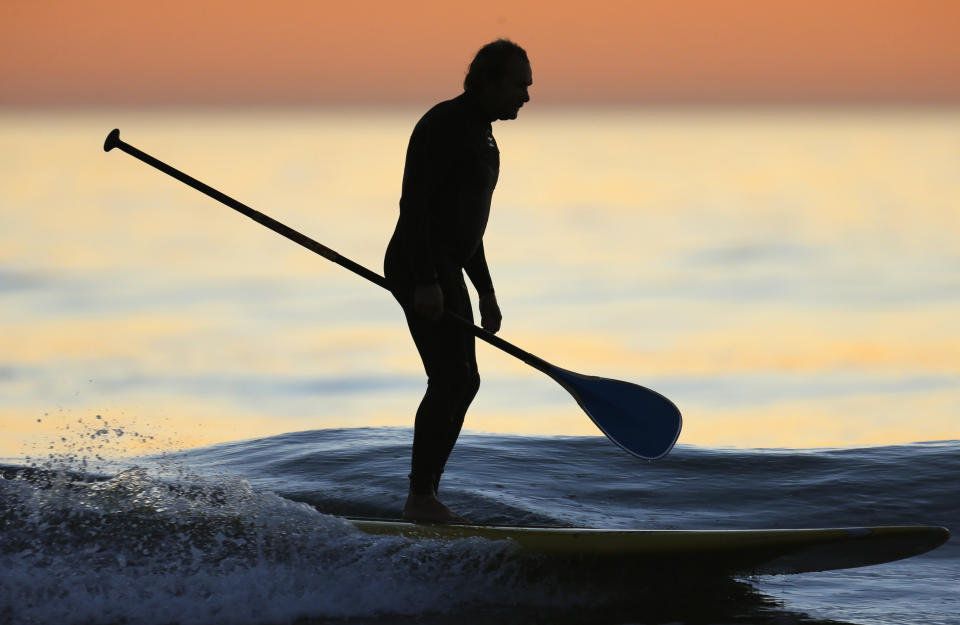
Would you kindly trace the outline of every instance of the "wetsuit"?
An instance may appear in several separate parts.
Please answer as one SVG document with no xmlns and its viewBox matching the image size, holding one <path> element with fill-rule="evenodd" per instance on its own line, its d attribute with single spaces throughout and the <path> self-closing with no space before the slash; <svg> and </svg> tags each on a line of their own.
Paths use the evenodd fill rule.
<svg viewBox="0 0 960 625">
<path fill-rule="evenodd" d="M 402 308 L 428 378 L 427 389 L 416 414 L 410 480 L 412 493 L 421 494 L 435 493 L 446 462 L 459 435 L 466 412 L 480 385 L 473 334 L 444 317 L 435 322 L 413 311 L 413 294 L 416 286 L 439 283 L 443 294 L 444 309 L 472 321 L 472 308 L 463 275 L 464 269 L 481 296 L 494 291 L 481 242 L 489 215 L 491 198 L 499 173 L 499 153 L 490 124 L 471 95 L 466 93 L 431 108 L 414 127 L 407 150 L 398 221 L 385 255 L 385 276 Z"/>
</svg>

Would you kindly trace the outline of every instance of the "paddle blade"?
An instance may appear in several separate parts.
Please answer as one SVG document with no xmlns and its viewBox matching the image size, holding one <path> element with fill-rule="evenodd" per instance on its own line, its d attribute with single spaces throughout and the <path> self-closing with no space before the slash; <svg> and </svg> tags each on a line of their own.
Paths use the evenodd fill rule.
<svg viewBox="0 0 960 625">
<path fill-rule="evenodd" d="M 663 457 L 673 448 L 682 427 L 682 419 L 679 410 L 670 400 L 656 392 L 641 386 L 623 381 L 580 374 L 552 366 L 546 373 L 564 387 L 576 400 L 581 407 L 607 437 L 626 451 L 637 457 L 649 460 L 655 460 Z"/>
</svg>

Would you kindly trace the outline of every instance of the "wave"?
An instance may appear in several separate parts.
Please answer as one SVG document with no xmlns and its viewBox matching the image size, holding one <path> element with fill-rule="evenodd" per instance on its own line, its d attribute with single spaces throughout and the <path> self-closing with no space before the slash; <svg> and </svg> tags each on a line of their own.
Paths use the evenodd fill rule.
<svg viewBox="0 0 960 625">
<path fill-rule="evenodd" d="M 97 473 L 75 456 L 57 466 L 4 465 L 0 489 L 4 532 L 0 558 L 0 620 L 21 623 L 306 623 L 343 619 L 355 623 L 434 622 L 525 622 L 546 618 L 561 623 L 663 620 L 698 622 L 749 617 L 749 622 L 810 622 L 778 606 L 749 583 L 720 577 L 696 581 L 698 602 L 688 601 L 692 581 L 635 566 L 627 570 L 563 566 L 520 554 L 508 544 L 475 539 L 445 543 L 361 534 L 342 515 L 395 516 L 405 494 L 410 432 L 402 427 L 301 432 L 131 460 L 126 468 Z M 960 516 L 949 478 L 960 468 L 960 445 L 957 441 L 859 449 L 815 450 L 724 450 L 679 446 L 664 462 L 637 462 L 600 438 L 497 436 L 466 433 L 458 444 L 441 492 L 451 506 L 479 522 L 630 527 L 778 527 L 921 523 L 951 525 Z M 957 558 L 950 544 L 930 555 Z"/>
</svg>

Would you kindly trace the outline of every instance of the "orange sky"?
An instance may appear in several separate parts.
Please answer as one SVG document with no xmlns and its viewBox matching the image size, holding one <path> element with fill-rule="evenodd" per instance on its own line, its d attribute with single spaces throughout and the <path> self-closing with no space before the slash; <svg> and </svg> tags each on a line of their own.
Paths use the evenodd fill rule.
<svg viewBox="0 0 960 625">
<path fill-rule="evenodd" d="M 1 0 L 0 11 L 0 106 L 99 104 L 163 105 L 429 101 L 456 94 L 469 58 L 483 42 L 505 35 L 526 47 L 533 63 L 535 85 L 531 95 L 541 102 L 774 101 L 960 101 L 960 2 L 953 0 L 646 0 L 577 3 L 545 0 L 512 3 L 497 1 L 463 3 L 444 0 L 417 2 L 275 0 L 268 2 L 85 0 Z"/>
</svg>

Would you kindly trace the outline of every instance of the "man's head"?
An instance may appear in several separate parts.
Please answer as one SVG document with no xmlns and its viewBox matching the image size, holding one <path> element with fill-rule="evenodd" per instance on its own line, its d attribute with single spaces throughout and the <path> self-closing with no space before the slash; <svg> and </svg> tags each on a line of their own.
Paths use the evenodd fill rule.
<svg viewBox="0 0 960 625">
<path fill-rule="evenodd" d="M 529 99 L 528 87 L 532 85 L 532 74 L 527 54 L 520 46 L 506 39 L 499 39 L 482 47 L 477 53 L 470 66 L 464 82 L 464 88 L 466 92 L 476 97 L 490 120 L 516 119 L 519 108 Z"/>
</svg>

